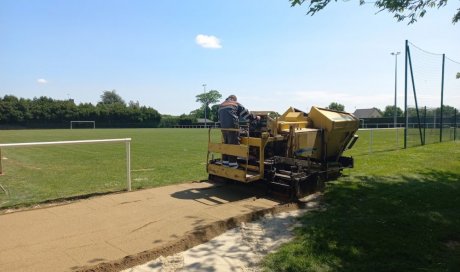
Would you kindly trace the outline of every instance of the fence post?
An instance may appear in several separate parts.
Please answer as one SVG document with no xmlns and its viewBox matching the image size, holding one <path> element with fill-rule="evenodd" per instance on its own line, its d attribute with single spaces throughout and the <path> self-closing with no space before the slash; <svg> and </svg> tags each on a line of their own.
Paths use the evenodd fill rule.
<svg viewBox="0 0 460 272">
<path fill-rule="evenodd" d="M 131 164 L 130 147 L 130 141 L 126 141 L 126 155 L 127 179 L 127 190 L 130 191 L 131 191 Z"/>
<path fill-rule="evenodd" d="M 454 112 L 454 141 L 456 141 L 457 124 L 457 109 L 455 109 Z"/>
<path fill-rule="evenodd" d="M 426 143 L 426 125 L 427 127 L 426 118 L 426 105 L 424 108 L 424 120 L 423 135 L 423 145 L 427 144 Z"/>
<path fill-rule="evenodd" d="M 441 98 L 440 119 L 440 142 L 442 142 L 443 128 L 443 104 L 444 86 L 444 76 L 445 58 L 445 54 L 443 54 L 442 57 L 442 71 L 441 94 Z"/>
<path fill-rule="evenodd" d="M 2 156 L 1 147 L 0 149 L 0 175 L 4 175 L 3 174 L 2 159 L 3 160 Z"/>
<path fill-rule="evenodd" d="M 370 129 L 370 142 L 369 140 L 370 144 L 369 149 L 369 153 L 372 153 L 373 137 L 373 129 Z"/>
<path fill-rule="evenodd" d="M 409 52 L 408 44 L 408 40 L 405 40 L 405 93 L 404 112 L 405 125 L 404 134 L 404 149 L 408 148 L 407 147 L 407 141 L 408 123 L 407 102 L 407 96 L 408 80 L 407 82 L 408 76 L 408 50 Z"/>
</svg>

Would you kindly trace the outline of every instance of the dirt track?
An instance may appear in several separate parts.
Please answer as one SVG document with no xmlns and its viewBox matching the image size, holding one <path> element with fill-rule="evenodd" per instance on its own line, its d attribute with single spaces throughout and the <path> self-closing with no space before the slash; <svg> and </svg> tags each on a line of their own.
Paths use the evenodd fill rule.
<svg viewBox="0 0 460 272">
<path fill-rule="evenodd" d="M 143 263 L 156 258 L 161 255 L 171 255 L 207 241 L 244 221 L 250 221 L 268 213 L 296 209 L 297 205 L 289 204 L 282 205 L 278 202 L 257 196 L 257 188 L 240 185 L 216 185 L 203 182 L 176 185 L 127 193 L 113 194 L 79 201 L 64 205 L 0 215 L 0 271 L 117 271 Z"/>
</svg>

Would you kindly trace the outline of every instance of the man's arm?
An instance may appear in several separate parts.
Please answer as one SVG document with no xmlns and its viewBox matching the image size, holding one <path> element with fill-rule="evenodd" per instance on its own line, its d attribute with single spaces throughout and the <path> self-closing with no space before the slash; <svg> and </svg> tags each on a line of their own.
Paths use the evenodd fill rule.
<svg viewBox="0 0 460 272">
<path fill-rule="evenodd" d="M 238 103 L 238 115 L 243 118 L 243 119 L 252 121 L 261 119 L 260 118 L 260 117 L 253 114 L 248 111 L 245 107 Z"/>
</svg>

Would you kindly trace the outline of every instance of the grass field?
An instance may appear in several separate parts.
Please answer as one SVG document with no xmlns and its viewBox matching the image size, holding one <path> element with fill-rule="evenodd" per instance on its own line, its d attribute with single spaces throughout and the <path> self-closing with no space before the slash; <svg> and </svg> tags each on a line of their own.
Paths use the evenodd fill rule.
<svg viewBox="0 0 460 272">
<path fill-rule="evenodd" d="M 406 150 L 390 151 L 358 156 L 355 169 L 348 171 L 337 181 L 328 183 L 324 196 L 325 209 L 305 215 L 301 220 L 303 226 L 297 229 L 294 241 L 285 245 L 279 251 L 265 258 L 264 266 L 266 271 L 460 271 L 460 142 L 456 141 L 411 148 Z"/>
<path fill-rule="evenodd" d="M 104 143 L 98 144 L 35 147 L 6 148 L 2 150 L 4 176 L 0 176 L 0 183 L 4 189 L 8 191 L 9 196 L 0 190 L 0 207 L 8 207 L 35 204 L 43 201 L 99 192 L 106 192 L 124 190 L 126 185 L 125 147 L 123 143 Z M 118 138 L 132 138 L 131 148 L 132 164 L 132 185 L 133 189 L 159 186 L 207 178 L 205 168 L 207 140 L 207 131 L 202 129 L 100 129 L 90 130 L 33 130 L 1 131 L 1 143 L 51 141 Z"/>
<path fill-rule="evenodd" d="M 98 144 L 10 148 L 3 148 L 2 152 L 4 176 L 0 176 L 0 208 L 31 205 L 45 201 L 87 194 L 118 191 L 126 189 L 125 146 L 121 143 Z M 53 141 L 118 138 L 132 138 L 131 148 L 132 164 L 132 189 L 153 187 L 195 180 L 201 180 L 207 177 L 205 170 L 208 133 L 203 129 L 86 129 L 73 130 L 11 130 L 1 131 L 0 143 Z M 367 163 L 361 160 L 361 156 L 380 156 L 381 151 L 398 150 L 403 146 L 403 130 L 359 131 L 360 138 L 352 150 L 347 151 L 348 155 L 358 156 L 356 171 L 363 167 L 364 172 L 368 167 Z M 214 129 L 213 138 L 219 137 L 219 131 Z M 411 165 L 406 162 L 400 162 L 401 165 Z"/>
</svg>

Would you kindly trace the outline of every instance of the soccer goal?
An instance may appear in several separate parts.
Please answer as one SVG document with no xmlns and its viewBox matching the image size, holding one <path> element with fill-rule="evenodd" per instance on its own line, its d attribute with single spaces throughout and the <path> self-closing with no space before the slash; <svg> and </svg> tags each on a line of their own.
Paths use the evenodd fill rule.
<svg viewBox="0 0 460 272">
<path fill-rule="evenodd" d="M 70 121 L 70 129 L 79 128 L 90 128 L 95 129 L 95 121 Z"/>
<path fill-rule="evenodd" d="M 66 145 L 88 144 L 109 143 L 125 143 L 126 171 L 126 187 L 127 191 L 131 191 L 131 149 L 130 145 L 131 141 L 131 138 L 122 138 L 120 139 L 107 139 L 87 140 L 65 141 L 43 142 L 16 143 L 0 143 L 0 175 L 4 174 L 4 169 L 2 163 L 2 149 L 8 148 L 29 147 L 45 146 Z"/>
</svg>

